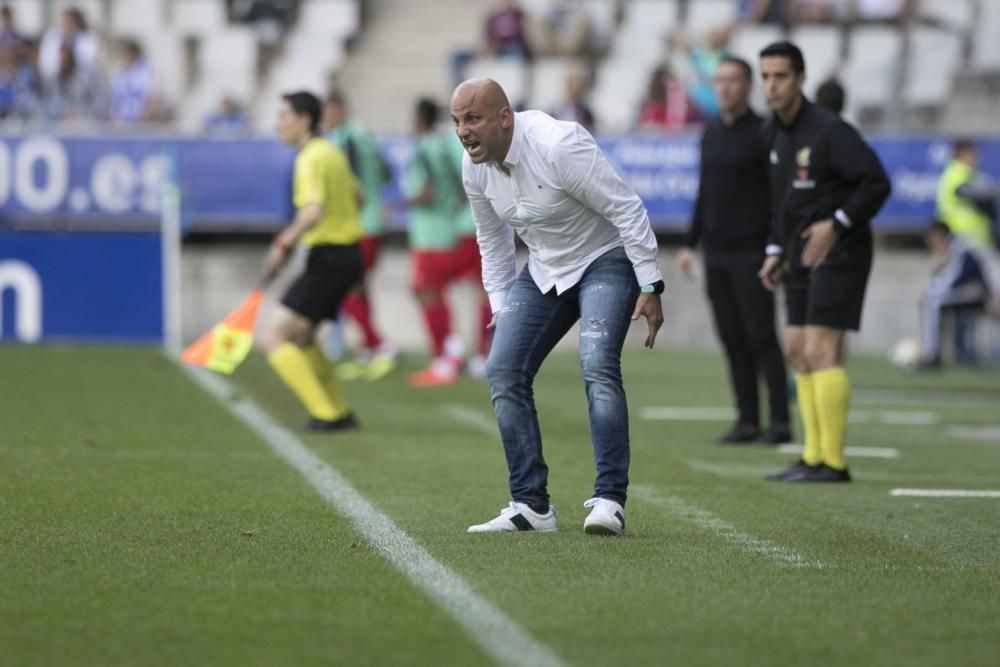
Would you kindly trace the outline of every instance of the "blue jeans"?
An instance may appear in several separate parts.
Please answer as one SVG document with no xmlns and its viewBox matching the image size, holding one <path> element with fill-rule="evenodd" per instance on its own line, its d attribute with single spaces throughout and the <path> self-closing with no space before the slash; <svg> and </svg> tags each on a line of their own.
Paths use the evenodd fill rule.
<svg viewBox="0 0 1000 667">
<path fill-rule="evenodd" d="M 542 454 L 542 442 L 533 395 L 533 381 L 544 359 L 571 327 L 580 319 L 580 361 L 589 407 L 589 419 L 597 473 L 594 495 L 625 503 L 628 483 L 629 451 L 628 414 L 620 367 L 621 352 L 639 291 L 633 268 L 623 248 L 615 248 L 592 262 L 577 285 L 560 295 L 553 290 L 546 294 L 541 293 L 525 267 L 514 283 L 499 317 L 486 370 L 509 471 L 510 492 L 513 499 L 536 507 L 548 505 L 547 478 L 548 469 Z"/>
</svg>

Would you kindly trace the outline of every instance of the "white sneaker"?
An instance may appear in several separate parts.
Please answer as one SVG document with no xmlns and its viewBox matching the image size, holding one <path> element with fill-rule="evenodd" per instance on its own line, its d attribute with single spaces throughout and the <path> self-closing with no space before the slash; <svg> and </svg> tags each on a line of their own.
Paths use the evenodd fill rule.
<svg viewBox="0 0 1000 667">
<path fill-rule="evenodd" d="M 476 355 L 469 358 L 466 364 L 466 372 L 469 377 L 475 379 L 481 379 L 485 377 L 486 373 L 486 358 L 481 355 Z"/>
<path fill-rule="evenodd" d="M 623 506 L 615 501 L 603 498 L 592 498 L 584 503 L 584 507 L 592 510 L 584 522 L 585 533 L 603 535 L 621 535 L 625 529 L 625 515 Z"/>
<path fill-rule="evenodd" d="M 558 530 L 556 513 L 554 507 L 550 505 L 549 510 L 545 515 L 534 512 L 527 504 L 511 501 L 507 507 L 501 510 L 499 516 L 485 523 L 468 527 L 468 533 L 533 531 L 540 532 L 554 532 Z"/>
</svg>

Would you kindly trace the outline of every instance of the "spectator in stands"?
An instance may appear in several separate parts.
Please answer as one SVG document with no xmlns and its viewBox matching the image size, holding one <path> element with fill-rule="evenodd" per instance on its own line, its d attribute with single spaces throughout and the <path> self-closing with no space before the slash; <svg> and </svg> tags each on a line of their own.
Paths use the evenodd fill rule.
<svg viewBox="0 0 1000 667">
<path fill-rule="evenodd" d="M 565 99 L 561 106 L 553 112 L 552 116 L 559 120 L 577 122 L 592 134 L 595 132 L 594 117 L 592 110 L 583 102 L 584 76 L 582 72 L 578 70 L 570 72 L 567 76 L 565 87 Z"/>
<path fill-rule="evenodd" d="M 17 47 L 25 38 L 17 30 L 13 11 L 11 7 L 7 5 L 3 5 L 0 9 L 0 49 L 6 48 L 13 49 Z"/>
<path fill-rule="evenodd" d="M 911 14 L 913 7 L 913 0 L 852 0 L 851 17 L 861 21 L 888 21 L 892 22 L 904 20 Z"/>
<path fill-rule="evenodd" d="M 112 120 L 123 123 L 150 122 L 162 119 L 162 103 L 151 65 L 144 56 L 141 46 L 136 41 L 129 39 L 121 43 L 123 66 L 113 78 L 111 89 L 112 99 Z"/>
<path fill-rule="evenodd" d="M 517 4 L 516 0 L 498 0 L 496 7 L 487 17 L 485 25 L 485 39 L 484 54 L 491 56 L 506 56 L 527 57 L 529 53 L 525 37 L 524 23 L 525 19 L 524 13 Z"/>
<path fill-rule="evenodd" d="M 988 248 L 995 244 L 1000 245 L 994 234 L 993 227 L 997 217 L 997 199 L 1000 194 L 1000 188 L 978 171 L 979 157 L 976 145 L 969 139 L 960 139 L 954 143 L 953 158 L 946 166 L 939 180 L 936 204 L 936 216 L 955 234 L 964 238 L 968 243 L 981 248 Z"/>
<path fill-rule="evenodd" d="M 329 91 L 323 104 L 322 125 L 328 139 L 342 150 L 348 159 L 351 170 L 358 181 L 364 196 L 360 212 L 363 235 L 359 242 L 365 278 L 344 297 L 340 310 L 356 322 L 363 335 L 362 348 L 355 353 L 354 359 L 338 364 L 338 377 L 347 380 L 362 379 L 379 380 L 391 373 L 398 365 L 398 350 L 392 342 L 385 339 L 374 323 L 371 291 L 367 278 L 375 268 L 382 245 L 385 228 L 382 212 L 383 191 L 392 179 L 392 172 L 379 146 L 376 136 L 358 120 L 349 115 L 346 97 L 340 90 Z M 326 336 L 327 349 L 336 348 L 341 331 L 331 328 L 330 334 Z"/>
<path fill-rule="evenodd" d="M 788 0 L 739 0 L 737 15 L 739 23 L 787 25 L 786 5 Z"/>
<path fill-rule="evenodd" d="M 801 24 L 813 24 L 828 23 L 840 18 L 841 0 L 788 0 L 786 10 L 790 23 Z"/>
<path fill-rule="evenodd" d="M 724 26 L 712 30 L 700 36 L 677 34 L 672 39 L 672 48 L 686 52 L 690 67 L 688 69 L 687 93 L 703 117 L 713 117 L 719 115 L 719 109 L 713 83 L 720 63 L 727 56 L 729 45 L 733 31 L 733 26 Z"/>
<path fill-rule="evenodd" d="M 206 117 L 204 127 L 205 133 L 212 136 L 221 137 L 238 137 L 252 135 L 252 126 L 250 118 L 241 105 L 234 97 L 226 95 L 221 100 L 217 109 Z"/>
<path fill-rule="evenodd" d="M 49 29 L 44 35 L 41 42 L 38 59 L 38 67 L 43 83 L 58 78 L 63 60 L 59 52 L 65 44 L 69 44 L 72 49 L 76 67 L 88 70 L 97 66 L 98 58 L 98 41 L 94 34 L 89 30 L 86 19 L 81 10 L 74 8 L 68 8 L 62 12 L 60 25 Z"/>
<path fill-rule="evenodd" d="M 683 86 L 667 66 L 659 66 L 654 71 L 650 79 L 647 94 L 639 113 L 638 127 L 642 129 L 679 130 L 701 123 L 703 118 L 689 98 Z"/>
<path fill-rule="evenodd" d="M 975 325 L 990 297 L 983 261 L 977 250 L 961 237 L 952 233 L 947 224 L 935 220 L 926 236 L 927 244 L 935 263 L 935 270 L 921 303 L 922 358 L 919 369 L 939 369 L 942 365 L 941 325 L 945 313 L 952 313 L 954 322 L 955 360 L 958 364 L 974 365 L 979 361 L 975 346 Z"/>
<path fill-rule="evenodd" d="M 26 119 L 36 115 L 39 101 L 38 96 L 39 85 L 37 75 L 26 54 L 30 49 L 30 42 L 23 41 L 13 48 L 0 46 L 0 118 L 17 118 Z"/>
<path fill-rule="evenodd" d="M 48 120 L 61 122 L 92 121 L 104 119 L 107 115 L 107 96 L 105 87 L 97 68 L 80 65 L 76 60 L 72 43 L 66 42 L 60 49 L 60 66 L 55 79 L 46 80 L 43 84 L 42 104 L 44 115 Z"/>
<path fill-rule="evenodd" d="M 289 9 L 287 0 L 244 0 L 234 11 L 241 22 L 253 25 L 260 41 L 267 44 L 275 44 L 287 29 L 289 24 Z"/>
<path fill-rule="evenodd" d="M 531 53 L 535 56 L 581 56 L 588 50 L 590 34 L 590 20 L 577 0 L 554 0 L 547 10 L 542 16 L 528 18 L 525 22 L 527 38 Z"/>
<path fill-rule="evenodd" d="M 846 94 L 844 89 L 837 79 L 832 78 L 825 81 L 818 87 L 815 98 L 816 104 L 826 108 L 838 115 L 841 115 L 846 102 Z"/>
</svg>

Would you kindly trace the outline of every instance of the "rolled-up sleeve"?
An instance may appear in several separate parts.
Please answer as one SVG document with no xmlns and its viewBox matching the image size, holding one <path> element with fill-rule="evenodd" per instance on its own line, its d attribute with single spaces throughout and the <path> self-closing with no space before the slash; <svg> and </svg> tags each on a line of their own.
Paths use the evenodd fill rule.
<svg viewBox="0 0 1000 667">
<path fill-rule="evenodd" d="M 482 261 L 482 278 L 484 287 L 488 293 L 492 311 L 496 313 L 503 307 L 508 292 L 516 277 L 514 230 L 497 216 L 481 185 L 472 171 L 470 163 L 467 158 L 463 162 L 463 183 L 471 208 L 476 228 L 476 235 Z"/>
<path fill-rule="evenodd" d="M 614 170 L 590 134 L 581 128 L 577 128 L 571 140 L 559 143 L 552 152 L 552 165 L 556 173 L 561 174 L 563 189 L 574 198 L 600 214 L 618 229 L 627 255 L 632 263 L 638 283 L 643 286 L 663 279 L 658 264 L 658 245 L 649 220 L 648 214 L 640 198 L 621 178 Z"/>
</svg>

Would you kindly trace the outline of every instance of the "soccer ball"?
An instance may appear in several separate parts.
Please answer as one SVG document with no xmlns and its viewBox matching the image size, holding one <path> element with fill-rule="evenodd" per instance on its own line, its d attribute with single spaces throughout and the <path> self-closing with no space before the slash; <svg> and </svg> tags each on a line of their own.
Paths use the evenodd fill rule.
<svg viewBox="0 0 1000 667">
<path fill-rule="evenodd" d="M 895 366 L 900 368 L 911 369 L 917 366 L 921 357 L 921 348 L 919 342 L 913 338 L 905 337 L 896 342 L 889 350 L 889 360 Z"/>
</svg>

